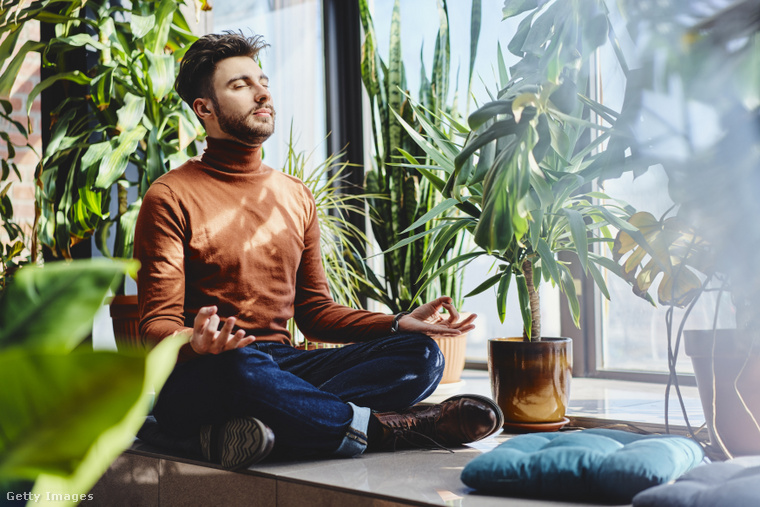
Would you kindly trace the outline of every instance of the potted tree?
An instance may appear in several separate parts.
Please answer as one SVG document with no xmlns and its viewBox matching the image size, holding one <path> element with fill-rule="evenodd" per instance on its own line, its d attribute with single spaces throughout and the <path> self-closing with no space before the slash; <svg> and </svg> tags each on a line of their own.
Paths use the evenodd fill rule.
<svg viewBox="0 0 760 507">
<path fill-rule="evenodd" d="M 466 126 L 449 120 L 454 136 L 430 121 L 421 105 L 414 105 L 415 117 L 425 129 L 425 137 L 400 118 L 408 133 L 437 165 L 436 169 L 421 165 L 411 156 L 407 162 L 427 178 L 445 198 L 440 206 L 409 226 L 410 231 L 427 223 L 435 224 L 428 240 L 433 247 L 447 240 L 454 230 L 469 231 L 476 247 L 445 262 L 439 269 L 465 264 L 482 255 L 494 258 L 494 273 L 470 294 L 496 288 L 496 305 L 502 321 L 506 313 L 506 296 L 513 283 L 517 287 L 524 330 L 522 338 L 496 338 L 489 341 L 489 367 L 494 395 L 505 414 L 507 425 L 539 429 L 555 429 L 563 424 L 571 377 L 571 340 L 542 337 L 538 285 L 549 281 L 564 293 L 577 326 L 580 320 L 580 310 L 568 253 L 595 282 L 603 294 L 609 297 L 600 266 L 621 274 L 618 264 L 590 250 L 595 243 L 612 242 L 616 228 L 640 238 L 639 230 L 627 223 L 629 208 L 611 201 L 601 205 L 596 199 L 610 197 L 591 190 L 592 181 L 605 175 L 611 164 L 625 167 L 630 158 L 626 136 L 614 136 L 612 129 L 621 115 L 587 98 L 590 55 L 609 40 L 615 42 L 604 2 L 562 1 L 544 3 L 506 2 L 503 18 L 522 16 L 518 30 L 507 47 L 519 61 L 508 70 L 499 50 L 500 83 L 493 99 L 470 115 Z M 434 255 L 426 267 L 432 277 L 436 275 Z M 461 216 L 446 216 L 447 211 L 457 208 Z M 425 232 L 413 235 L 411 242 L 425 237 Z"/>
<path fill-rule="evenodd" d="M 410 235 L 409 226 L 438 206 L 443 200 L 432 184 L 417 171 L 404 165 L 405 156 L 415 157 L 421 164 L 431 164 L 424 152 L 402 127 L 397 115 L 420 132 L 422 128 L 412 113 L 411 102 L 401 93 L 407 89 L 404 64 L 401 54 L 401 25 L 400 2 L 395 1 L 390 30 L 389 56 L 386 61 L 380 56 L 373 22 L 366 0 L 360 0 L 360 11 L 364 34 L 362 50 L 362 77 L 365 90 L 369 96 L 372 120 L 372 168 L 367 170 L 366 189 L 369 195 L 370 217 L 373 235 L 381 251 L 374 259 L 377 263 L 372 265 L 354 256 L 356 268 L 365 273 L 368 281 L 361 286 L 361 294 L 385 306 L 394 313 L 410 310 L 413 305 L 445 295 L 451 296 L 458 308 L 462 302 L 462 274 L 457 267 L 438 269 L 449 259 L 461 252 L 464 247 L 465 235 L 463 231 L 455 231 L 446 242 L 439 245 L 440 251 L 435 257 L 435 276 L 425 280 L 432 247 L 427 237 L 418 242 L 403 241 Z M 450 57 L 449 22 L 446 3 L 438 2 L 439 28 L 435 44 L 432 69 L 428 78 L 423 61 L 419 101 L 430 110 L 439 110 L 457 118 L 457 92 L 449 103 Z M 434 337 L 445 357 L 446 366 L 441 383 L 452 384 L 459 381 L 465 362 L 466 334 L 455 337 Z M 472 28 L 470 79 L 476 52 L 480 22 L 480 10 L 473 9 Z M 423 224 L 413 229 L 413 233 L 431 232 L 431 224 Z M 440 128 L 442 120 L 429 113 L 425 113 L 428 120 Z"/>
<path fill-rule="evenodd" d="M 614 251 L 638 295 L 645 295 L 656 284 L 660 304 L 686 307 L 688 313 L 702 294 L 711 289 L 730 293 L 735 307 L 736 330 L 708 329 L 684 333 L 686 353 L 691 356 L 712 445 L 719 455 L 756 454 L 760 452 L 760 398 L 756 393 L 760 362 L 757 308 L 760 303 L 760 274 L 755 257 L 760 243 L 760 231 L 755 220 L 760 208 L 753 194 L 760 183 L 759 132 L 760 90 L 750 69 L 756 69 L 760 51 L 760 31 L 753 17 L 757 4 L 741 1 L 719 11 L 692 12 L 688 5 L 659 6 L 651 12 L 642 12 L 633 1 L 628 6 L 630 15 L 639 25 L 639 33 L 648 35 L 649 44 L 642 47 L 641 60 L 645 67 L 666 69 L 662 81 L 648 81 L 631 89 L 632 94 L 654 98 L 667 98 L 676 110 L 700 125 L 699 131 L 713 130 L 713 136 L 697 136 L 693 123 L 685 122 L 682 128 L 663 131 L 659 122 L 648 113 L 648 103 L 643 99 L 637 115 L 647 121 L 638 136 L 642 154 L 665 168 L 670 196 L 678 207 L 670 216 L 658 219 L 643 211 L 630 219 L 644 235 L 645 244 L 620 233 Z M 671 354 L 670 369 L 674 372 L 681 335 L 688 322 L 681 322 Z M 653 150 L 648 147 L 670 141 L 671 150 Z M 654 140 L 646 132 L 672 132 Z"/>
</svg>

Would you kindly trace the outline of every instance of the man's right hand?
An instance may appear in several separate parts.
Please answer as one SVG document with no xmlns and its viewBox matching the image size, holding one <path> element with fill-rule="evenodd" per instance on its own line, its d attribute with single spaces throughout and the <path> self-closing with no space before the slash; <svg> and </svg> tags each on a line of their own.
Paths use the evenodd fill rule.
<svg viewBox="0 0 760 507">
<path fill-rule="evenodd" d="M 227 319 L 221 330 L 217 330 L 220 322 L 216 306 L 208 306 L 200 309 L 194 320 L 193 335 L 190 342 L 191 348 L 198 354 L 218 354 L 225 351 L 247 346 L 256 339 L 252 336 L 245 336 L 245 330 L 239 330 L 231 335 L 236 318 L 232 317 Z"/>
</svg>

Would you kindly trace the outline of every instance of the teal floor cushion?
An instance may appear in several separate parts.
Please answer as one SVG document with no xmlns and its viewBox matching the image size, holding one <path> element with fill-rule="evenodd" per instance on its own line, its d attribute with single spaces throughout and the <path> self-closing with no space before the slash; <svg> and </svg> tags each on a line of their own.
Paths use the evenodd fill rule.
<svg viewBox="0 0 760 507">
<path fill-rule="evenodd" d="M 482 493 L 552 499 L 617 503 L 629 503 L 636 494 L 648 488 L 668 482 L 697 466 L 704 456 L 700 446 L 688 438 L 660 435 L 641 435 L 617 430 L 591 429 L 581 431 L 554 433 L 536 433 L 513 437 L 496 448 L 473 459 L 462 471 L 461 480 L 468 486 Z"/>
<path fill-rule="evenodd" d="M 760 466 L 747 467 L 731 462 L 721 462 L 697 467 L 670 484 L 666 484 L 646 490 L 635 496 L 633 500 L 633 507 L 757 507 L 760 503 Z"/>
</svg>

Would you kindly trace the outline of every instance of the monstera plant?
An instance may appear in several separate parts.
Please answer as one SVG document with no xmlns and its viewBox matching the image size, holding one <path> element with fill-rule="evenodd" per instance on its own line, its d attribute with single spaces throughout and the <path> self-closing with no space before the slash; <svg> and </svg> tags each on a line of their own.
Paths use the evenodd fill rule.
<svg viewBox="0 0 760 507">
<path fill-rule="evenodd" d="M 611 243 L 618 228 L 640 239 L 641 233 L 627 222 L 631 211 L 604 194 L 592 191 L 592 182 L 606 175 L 610 164 L 617 164 L 622 171 L 628 159 L 626 138 L 613 130 L 621 115 L 587 97 L 589 57 L 604 43 L 617 44 L 603 2 L 575 1 L 570 2 L 543 2 L 537 8 L 530 2 L 505 2 L 504 20 L 522 15 L 518 30 L 507 47 L 520 60 L 509 69 L 499 48 L 500 83 L 492 99 L 470 115 L 466 125 L 450 121 L 452 136 L 428 119 L 428 112 L 419 104 L 414 105 L 415 117 L 424 128 L 424 136 L 402 119 L 407 132 L 432 159 L 434 167 L 422 166 L 411 156 L 407 167 L 418 169 L 445 199 L 439 205 L 410 226 L 410 231 L 426 223 L 437 223 L 433 229 L 416 234 L 409 242 L 431 235 L 431 248 L 447 241 L 455 231 L 464 230 L 470 232 L 477 248 L 448 260 L 444 267 L 469 262 L 479 256 L 492 256 L 496 271 L 469 295 L 496 287 L 496 303 L 502 321 L 506 313 L 506 297 L 512 281 L 516 281 L 526 340 L 541 340 L 538 286 L 543 280 L 558 286 L 567 297 L 576 325 L 581 315 L 569 260 L 559 254 L 569 253 L 605 295 L 609 295 L 599 266 L 621 273 L 616 263 L 592 251 L 591 246 L 598 242 Z M 458 216 L 445 216 L 454 207 L 462 213 Z M 425 267 L 434 273 L 435 258 Z M 445 122 L 447 117 L 439 111 L 438 117 Z"/>
<path fill-rule="evenodd" d="M 639 61 L 650 78 L 629 88 L 629 94 L 640 96 L 634 117 L 641 127 L 633 131 L 641 157 L 662 166 L 667 174 L 669 195 L 676 206 L 669 215 L 658 219 L 643 210 L 630 219 L 644 237 L 632 238 L 621 232 L 615 246 L 615 255 L 640 296 L 657 287 L 658 303 L 669 306 L 667 315 L 672 316 L 672 307 L 685 307 L 685 317 L 674 334 L 668 321 L 670 378 L 675 379 L 675 365 L 683 332 L 686 339 L 685 348 L 692 360 L 712 446 L 722 456 L 760 452 L 760 398 L 756 390 L 760 368 L 760 322 L 757 309 L 760 304 L 760 271 L 757 264 L 760 235 L 757 219 L 760 205 L 755 193 L 760 184 L 760 91 L 757 68 L 760 63 L 760 25 L 757 21 L 757 2 L 749 1 L 706 7 L 682 0 L 643 8 L 639 2 L 623 2 L 627 19 L 640 37 Z M 689 314 L 699 299 L 708 292 L 731 294 L 736 329 L 717 329 L 719 308 L 727 306 L 721 296 L 716 298 L 712 329 L 696 329 L 687 334 Z M 661 105 L 666 103 L 673 113 L 664 116 Z"/>
<path fill-rule="evenodd" d="M 625 172 L 630 157 L 628 137 L 613 130 L 622 115 L 588 98 L 590 58 L 603 44 L 618 45 L 604 2 L 581 0 L 548 2 L 506 1 L 503 10 L 504 19 L 519 20 L 518 28 L 507 47 L 518 62 L 509 67 L 498 47 L 499 84 L 491 99 L 470 115 L 466 125 L 454 121 L 439 109 L 432 112 L 450 128 L 442 128 L 428 118 L 428 110 L 416 103 L 415 118 L 423 126 L 424 136 L 398 115 L 406 130 L 433 162 L 423 165 L 415 157 L 407 156 L 408 167 L 418 170 L 441 194 L 442 202 L 408 227 L 408 231 L 431 224 L 406 241 L 427 241 L 431 253 L 423 274 L 434 279 L 436 271 L 466 264 L 484 255 L 494 259 L 493 270 L 468 296 L 495 288 L 495 302 L 502 322 L 506 315 L 507 293 L 515 282 L 523 324 L 523 337 L 490 338 L 487 346 L 493 395 L 505 414 L 506 424 L 538 430 L 557 429 L 568 421 L 564 416 L 569 396 L 572 362 L 571 339 L 542 336 L 538 284 L 549 281 L 565 294 L 576 325 L 580 324 L 580 307 L 570 266 L 573 261 L 595 281 L 603 295 L 610 297 L 600 266 L 621 274 L 618 264 L 591 249 L 595 243 L 612 243 L 618 228 L 640 239 L 642 234 L 627 221 L 631 210 L 602 193 L 592 191 L 594 181 L 607 176 L 610 166 Z M 476 247 L 436 265 L 441 246 L 459 231 L 468 231 Z M 616 54 L 624 70 L 627 66 L 619 50 Z"/>
</svg>

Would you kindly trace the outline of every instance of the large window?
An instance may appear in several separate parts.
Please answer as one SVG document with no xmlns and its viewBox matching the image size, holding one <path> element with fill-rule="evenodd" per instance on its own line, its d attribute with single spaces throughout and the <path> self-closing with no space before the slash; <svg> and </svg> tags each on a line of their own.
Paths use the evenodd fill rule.
<svg viewBox="0 0 760 507">
<path fill-rule="evenodd" d="M 668 327 L 666 323 L 667 306 L 659 304 L 655 306 L 633 294 L 631 287 L 617 276 L 609 275 L 607 281 L 611 297 L 609 301 L 597 293 L 585 300 L 585 304 L 593 306 L 597 310 L 596 323 L 595 343 L 589 344 L 595 352 L 594 364 L 588 365 L 591 373 L 602 375 L 617 372 L 667 373 L 668 369 Z M 674 215 L 673 202 L 669 196 L 667 175 L 661 166 L 655 166 L 636 179 L 629 174 L 619 179 L 604 181 L 603 188 L 607 193 L 632 205 L 635 209 L 651 213 L 657 218 Z M 649 138 L 660 140 L 655 149 L 668 151 L 679 150 L 680 133 L 695 127 L 684 123 L 684 116 L 673 103 L 651 95 L 644 95 L 644 110 L 640 125 Z M 596 87 L 592 91 L 596 98 L 615 110 L 620 110 L 623 101 L 624 77 L 611 48 L 606 46 L 599 52 L 596 70 Z M 729 296 L 716 292 L 708 292 L 702 295 L 686 320 L 685 329 L 711 329 L 719 296 L 721 298 L 717 320 L 718 328 L 735 327 L 733 311 Z M 616 33 L 621 35 L 622 48 L 631 63 L 635 62 L 631 41 L 626 39 L 622 20 L 617 20 Z M 715 134 L 715 120 L 695 116 L 696 122 L 705 137 Z M 673 312 L 672 337 L 673 345 L 686 310 L 675 308 Z M 683 344 L 677 364 L 678 373 L 693 373 L 691 362 L 683 356 Z M 651 295 L 657 300 L 656 289 L 662 275 L 652 285 Z"/>
</svg>

